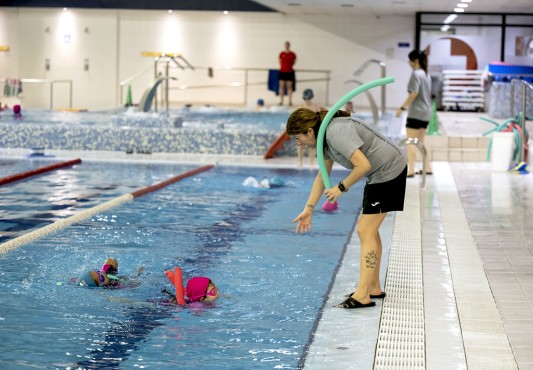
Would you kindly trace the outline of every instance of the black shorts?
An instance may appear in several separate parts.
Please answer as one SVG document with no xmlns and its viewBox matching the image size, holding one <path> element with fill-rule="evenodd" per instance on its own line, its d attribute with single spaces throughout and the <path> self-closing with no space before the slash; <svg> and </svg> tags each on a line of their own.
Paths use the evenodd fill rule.
<svg viewBox="0 0 533 370">
<path fill-rule="evenodd" d="M 394 179 L 388 182 L 372 184 L 366 184 L 364 189 L 363 208 L 362 214 L 376 214 L 394 211 L 403 211 L 405 195 L 407 170 L 407 165 L 402 173 Z"/>
<path fill-rule="evenodd" d="M 293 71 L 291 72 L 279 72 L 279 80 L 284 81 L 295 81 L 295 72 Z"/>
<path fill-rule="evenodd" d="M 416 129 L 427 129 L 429 121 L 423 121 L 408 117 L 407 119 L 406 126 L 407 128 Z"/>
</svg>

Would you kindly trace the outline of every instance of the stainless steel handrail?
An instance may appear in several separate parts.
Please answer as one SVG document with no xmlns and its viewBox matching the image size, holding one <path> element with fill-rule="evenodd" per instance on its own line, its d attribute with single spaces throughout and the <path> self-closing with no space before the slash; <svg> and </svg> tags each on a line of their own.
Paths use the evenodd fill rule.
<svg viewBox="0 0 533 370">
<path fill-rule="evenodd" d="M 176 87 L 168 87 L 169 90 L 177 90 L 194 89 L 230 87 L 235 88 L 235 87 L 244 88 L 244 93 L 243 104 L 248 103 L 248 87 L 251 86 L 266 85 L 266 81 L 258 82 L 249 82 L 249 72 L 268 72 L 271 68 L 240 68 L 230 67 L 226 68 L 206 67 L 201 67 L 195 66 L 194 71 L 204 70 L 211 73 L 214 71 L 235 71 L 244 73 L 243 83 L 231 84 L 192 85 Z M 306 82 L 326 82 L 326 92 L 325 90 L 326 100 L 325 105 L 329 107 L 329 94 L 330 70 L 299 69 L 295 72 L 310 73 L 318 73 L 327 75 L 323 78 L 298 79 L 297 83 Z M 132 81 L 151 69 L 157 70 L 157 67 L 150 67 L 131 76 L 121 82 L 120 83 L 120 98 L 119 106 L 123 100 L 123 89 L 126 84 Z M 179 67 L 169 66 L 167 67 L 176 69 Z"/>
<path fill-rule="evenodd" d="M 422 142 L 420 142 L 418 138 L 406 138 L 400 141 L 400 145 L 415 145 L 420 151 L 422 158 L 423 165 L 422 166 L 422 174 L 421 181 L 420 183 L 421 187 L 425 187 L 426 177 L 426 160 L 427 152 Z"/>
<path fill-rule="evenodd" d="M 373 117 L 373 123 L 377 125 L 379 120 L 379 115 L 377 106 L 371 93 L 368 89 L 364 92 L 368 99 Z M 356 83 L 357 85 L 358 86 L 363 85 L 363 82 L 358 80 L 348 80 L 344 82 L 345 84 L 350 83 Z"/>
<path fill-rule="evenodd" d="M 357 77 L 361 75 L 366 69 L 369 65 L 373 64 L 377 64 L 380 66 L 381 74 L 381 78 L 386 78 L 386 63 L 382 61 L 375 59 L 368 60 L 355 71 L 353 75 Z M 381 86 L 381 109 L 382 117 L 384 117 L 386 113 L 386 84 Z"/>
<path fill-rule="evenodd" d="M 30 79 L 24 78 L 19 80 L 23 83 L 49 83 L 50 85 L 50 98 L 49 109 L 52 110 L 53 108 L 53 95 L 54 85 L 60 83 L 67 83 L 69 88 L 69 108 L 72 108 L 72 80 L 57 80 L 35 79 Z M 7 79 L 3 78 L 0 78 L 0 82 L 4 82 L 5 83 Z"/>
</svg>

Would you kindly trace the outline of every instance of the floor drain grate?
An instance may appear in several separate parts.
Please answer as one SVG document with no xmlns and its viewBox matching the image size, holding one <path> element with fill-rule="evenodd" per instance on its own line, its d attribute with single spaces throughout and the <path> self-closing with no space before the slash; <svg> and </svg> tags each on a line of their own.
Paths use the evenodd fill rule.
<svg viewBox="0 0 533 370">
<path fill-rule="evenodd" d="M 385 289 L 387 296 L 383 303 L 382 315 L 374 365 L 374 369 L 425 369 L 424 307 L 423 296 L 420 203 L 418 187 L 407 187 L 404 211 L 396 213 Z"/>
</svg>

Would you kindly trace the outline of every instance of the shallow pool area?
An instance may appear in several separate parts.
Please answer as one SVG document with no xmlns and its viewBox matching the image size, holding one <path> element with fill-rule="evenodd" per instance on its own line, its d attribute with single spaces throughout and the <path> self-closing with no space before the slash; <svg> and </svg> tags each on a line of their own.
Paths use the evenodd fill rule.
<svg viewBox="0 0 533 370">
<path fill-rule="evenodd" d="M 215 364 L 218 369 L 296 369 L 309 339 L 359 211 L 355 204 L 361 204 L 362 187 L 357 187 L 344 196 L 339 210 L 332 213 L 316 212 L 313 234 L 295 236 L 292 220 L 302 208 L 315 175 L 313 171 L 218 166 L 52 234 L 0 256 L 0 297 L 4 297 L 0 306 L 1 338 L 4 345 L 0 360 L 2 369 L 44 368 L 209 368 Z M 24 192 L 27 204 L 50 206 L 62 201 L 61 196 L 72 202 L 70 212 L 94 205 L 107 199 L 165 179 L 191 167 L 182 165 L 138 164 L 85 162 L 62 173 L 44 175 L 28 181 Z M 185 280 L 194 275 L 206 275 L 216 282 L 223 296 L 212 304 L 184 307 L 166 304 L 161 289 L 171 287 L 163 272 L 176 266 L 183 267 Z M 120 262 L 120 275 L 134 276 L 139 266 L 143 268 L 138 287 L 121 289 L 88 289 L 74 285 L 70 280 L 88 269 L 97 268 L 111 255 Z M 276 176 L 284 180 L 284 186 L 279 188 L 258 188 L 243 186 L 243 180 L 250 176 L 260 179 Z M 4 187 L 5 201 L 11 205 L 21 196 L 10 187 Z M 32 214 L 31 206 L 19 211 L 16 218 L 23 219 Z M 342 171 L 333 171 L 332 180 L 345 175 Z M 83 195 L 83 184 L 93 192 L 91 196 Z M 24 164 L 11 163 L 19 168 L 27 166 L 27 159 Z M 89 201 L 76 203 L 85 196 Z M 24 189 L 26 181 L 17 184 Z M 61 213 L 57 218 L 69 216 Z"/>
</svg>

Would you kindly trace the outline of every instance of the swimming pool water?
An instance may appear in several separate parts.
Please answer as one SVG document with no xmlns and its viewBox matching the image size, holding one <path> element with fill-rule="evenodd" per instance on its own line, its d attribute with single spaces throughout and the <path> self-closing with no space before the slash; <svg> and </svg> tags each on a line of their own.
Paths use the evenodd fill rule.
<svg viewBox="0 0 533 370">
<path fill-rule="evenodd" d="M 16 119 L 8 111 L 0 113 L 0 121 L 5 122 L 10 122 L 14 124 L 64 125 L 73 126 L 79 125 L 90 126 L 142 128 L 184 127 L 204 129 L 224 129 L 261 130 L 278 132 L 284 129 L 290 111 L 283 110 L 271 112 L 260 112 L 245 110 L 225 109 L 213 107 L 194 107 L 192 108 L 170 109 L 167 117 L 166 111 L 158 112 L 137 112 L 136 108 L 101 111 L 71 112 L 54 111 L 39 109 L 24 110 L 22 119 Z"/>
<path fill-rule="evenodd" d="M 3 344 L 0 356 L 0 369 L 42 368 L 261 369 L 295 369 L 306 345 L 337 265 L 360 209 L 362 189 L 359 185 L 341 198 L 339 211 L 329 214 L 318 211 L 314 214 L 313 233 L 295 236 L 292 220 L 303 208 L 316 173 L 305 170 L 283 170 L 235 167 L 218 167 L 184 180 L 0 256 L 0 340 Z M 73 194 L 83 194 L 82 188 L 102 187 L 87 204 L 95 205 L 115 195 L 120 195 L 188 170 L 182 166 L 146 164 L 138 165 L 83 163 L 76 170 L 84 173 L 70 176 L 76 179 Z M 161 288 L 171 288 L 163 271 L 176 266 L 183 267 L 184 279 L 200 274 L 207 276 L 216 282 L 223 296 L 211 305 L 196 307 L 180 307 L 162 304 Z M 121 275 L 134 275 L 138 266 L 144 266 L 139 288 L 119 289 L 87 289 L 73 285 L 68 280 L 91 268 L 99 268 L 105 259 L 111 255 L 119 259 Z M 280 176 L 285 182 L 285 187 L 268 189 L 243 187 L 242 182 L 248 175 L 258 178 Z M 50 203 L 50 194 L 28 186 L 26 195 L 10 193 L 7 203 L 23 195 L 30 204 Z M 58 182 L 44 175 L 41 188 L 53 193 L 56 186 L 64 187 L 72 181 Z M 346 174 L 337 172 L 332 175 L 332 182 Z"/>
<path fill-rule="evenodd" d="M 105 168 L 101 163 L 87 162 L 82 162 L 82 164 L 51 171 L 35 177 L 5 185 L 0 187 L 0 243 L 1 243 L 27 232 L 94 206 L 102 202 L 163 180 L 170 177 L 175 173 L 181 173 L 194 167 L 190 165 L 163 165 L 153 166 L 146 164 L 131 164 L 129 167 L 134 176 L 109 176 L 108 173 L 120 173 L 121 164 L 113 163 L 107 164 Z M 8 176 L 61 162 L 59 159 L 34 157 L 26 160 L 8 159 L 0 160 L 1 177 Z"/>
</svg>

